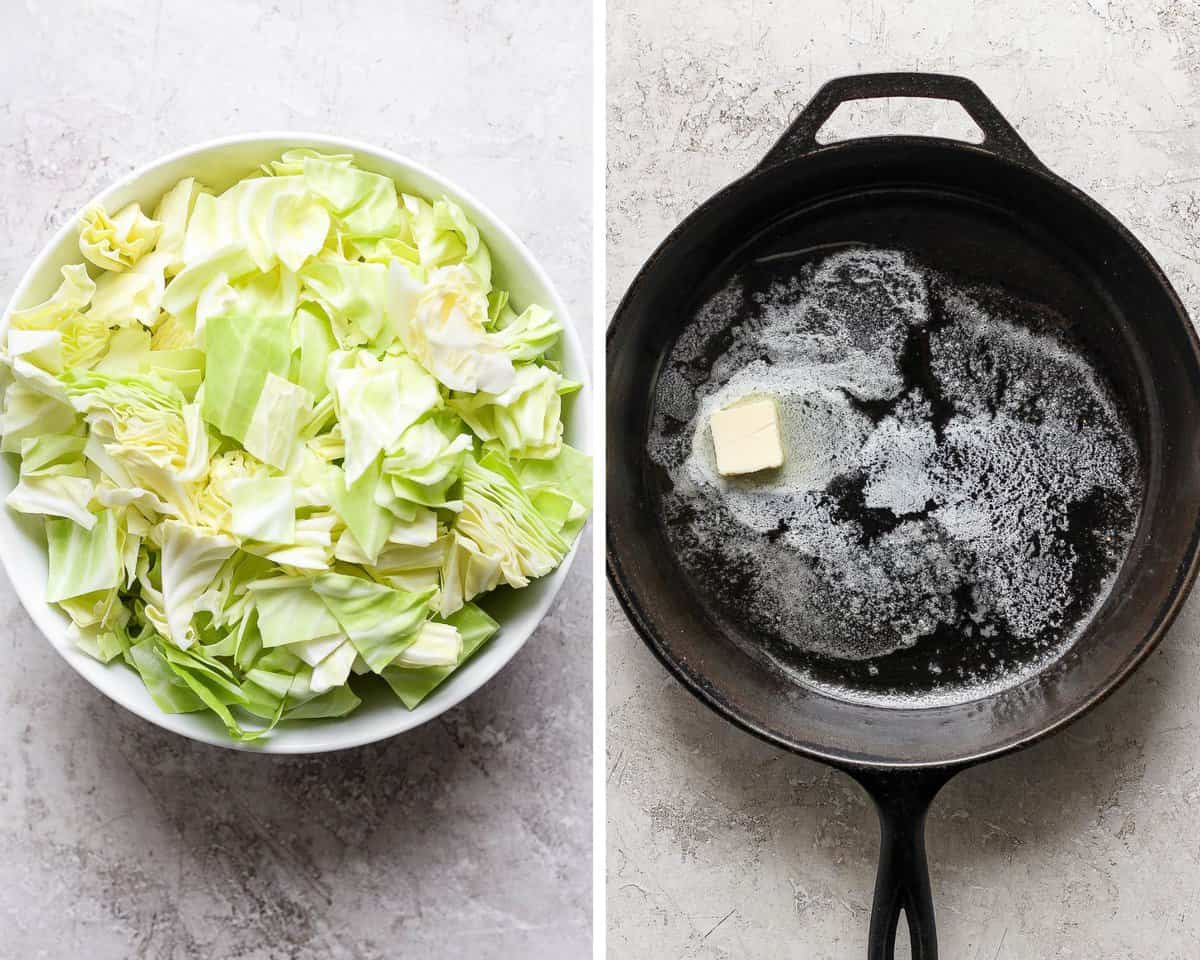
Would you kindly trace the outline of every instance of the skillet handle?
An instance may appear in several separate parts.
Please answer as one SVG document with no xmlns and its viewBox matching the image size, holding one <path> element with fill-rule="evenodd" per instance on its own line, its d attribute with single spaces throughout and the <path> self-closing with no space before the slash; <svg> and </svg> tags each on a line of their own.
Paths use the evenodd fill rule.
<svg viewBox="0 0 1200 960">
<path fill-rule="evenodd" d="M 901 910 L 907 919 L 912 960 L 938 960 L 936 928 L 924 839 L 926 814 L 936 794 L 954 774 L 955 770 L 942 768 L 933 770 L 905 771 L 850 770 L 851 775 L 869 792 L 876 805 L 881 827 L 880 855 L 868 941 L 868 960 L 894 960 L 896 937 Z"/>
<path fill-rule="evenodd" d="M 1045 169 L 1036 156 L 996 107 L 975 83 L 964 77 L 940 74 L 899 72 L 852 75 L 833 79 L 821 87 L 759 164 L 761 170 L 799 157 L 821 147 L 815 136 L 838 106 L 848 101 L 884 98 L 912 98 L 945 100 L 958 103 L 983 132 L 984 140 L 977 147 L 1019 164 Z"/>
</svg>

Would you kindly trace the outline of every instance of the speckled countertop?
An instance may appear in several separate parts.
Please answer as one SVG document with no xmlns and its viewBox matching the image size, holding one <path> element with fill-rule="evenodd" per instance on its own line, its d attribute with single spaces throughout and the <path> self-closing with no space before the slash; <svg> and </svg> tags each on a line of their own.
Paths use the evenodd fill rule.
<svg viewBox="0 0 1200 960">
<path fill-rule="evenodd" d="M 727 2 L 612 0 L 609 7 L 608 209 L 610 309 L 651 250 L 696 204 L 753 166 L 820 83 L 834 76 L 868 70 L 913 68 L 965 73 L 977 81 L 1049 166 L 1097 198 L 1140 236 L 1160 261 L 1194 316 L 1200 306 L 1200 7 L 1184 0 L 1067 0 L 1050 4 L 1025 0 L 812 0 L 803 4 L 749 0 Z M 1147 960 L 1195 958 L 1200 922 L 1193 901 L 1200 878 L 1200 601 L 1193 597 L 1159 651 L 1116 696 L 1064 734 L 1022 753 L 968 772 L 949 784 L 930 814 L 929 847 L 943 956 L 957 960 L 1056 958 Z M 877 848 L 876 816 L 861 791 L 840 773 L 779 752 L 726 725 L 687 694 L 650 656 L 611 600 L 608 617 L 609 956 L 616 958 L 840 960 L 863 956 Z M 896 108 L 893 119 L 924 122 L 916 109 Z"/>
<path fill-rule="evenodd" d="M 409 956 L 448 958 L 571 958 L 591 955 L 591 699 L 589 538 L 553 611 L 522 651 L 486 688 L 435 722 L 387 743 L 313 759 L 247 756 L 184 741 L 127 714 L 78 678 L 37 633 L 5 581 L 0 584 L 0 703 L 0 957 L 107 960 L 371 960 Z M 141 162 L 202 139 L 263 128 L 328 131 L 379 143 L 435 167 L 479 196 L 526 240 L 558 284 L 586 341 L 590 318 L 591 34 L 551 2 L 422 4 L 305 2 L 32 0 L 5 4 L 0 53 L 0 303 L 53 230 L 94 192 Z"/>
</svg>

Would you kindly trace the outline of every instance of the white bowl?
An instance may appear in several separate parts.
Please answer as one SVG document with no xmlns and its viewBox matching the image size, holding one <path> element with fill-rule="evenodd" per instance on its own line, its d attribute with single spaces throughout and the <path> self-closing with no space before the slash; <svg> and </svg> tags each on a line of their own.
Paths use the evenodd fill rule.
<svg viewBox="0 0 1200 960">
<path fill-rule="evenodd" d="M 284 722 L 265 740 L 250 745 L 233 742 L 213 714 L 166 714 L 154 704 L 136 672 L 118 661 L 106 666 L 81 653 L 66 637 L 67 616 L 45 601 L 47 558 L 41 518 L 23 516 L 0 506 L 0 557 L 22 604 L 51 644 L 77 672 L 108 697 L 154 724 L 193 739 L 225 747 L 271 753 L 313 753 L 358 746 L 401 733 L 433 719 L 481 687 L 511 659 L 537 627 L 565 579 L 575 548 L 553 573 L 516 592 L 502 588 L 481 602 L 502 625 L 494 637 L 411 712 L 385 689 L 371 690 L 355 713 L 341 719 Z M 309 147 L 325 152 L 352 153 L 362 168 L 392 177 L 403 190 L 434 199 L 444 194 L 460 205 L 480 230 L 493 256 L 495 285 L 509 290 L 518 307 L 534 301 L 550 308 L 564 326 L 560 355 L 569 376 L 586 384 L 564 413 L 567 440 L 579 449 L 590 450 L 590 399 L 583 351 L 563 301 L 528 249 L 496 216 L 468 193 L 436 173 L 400 155 L 363 143 L 330 136 L 283 132 L 242 135 L 210 141 L 173 153 L 135 171 L 92 199 L 112 210 L 135 200 L 152 209 L 158 198 L 181 178 L 192 176 L 219 191 L 290 148 Z M 45 300 L 59 284 L 61 266 L 82 261 L 75 238 L 82 209 L 63 226 L 27 270 L 0 322 L 0 332 L 8 328 L 8 311 Z M 0 456 L 0 498 L 7 496 L 18 480 L 16 456 Z"/>
</svg>

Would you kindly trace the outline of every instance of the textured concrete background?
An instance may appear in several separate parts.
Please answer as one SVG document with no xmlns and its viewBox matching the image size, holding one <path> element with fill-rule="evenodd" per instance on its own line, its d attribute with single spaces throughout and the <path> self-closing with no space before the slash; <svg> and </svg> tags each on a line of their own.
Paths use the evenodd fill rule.
<svg viewBox="0 0 1200 960">
<path fill-rule="evenodd" d="M 966 73 L 978 82 L 1050 167 L 1092 194 L 1136 232 L 1158 258 L 1195 316 L 1200 308 L 1200 128 L 1200 8 L 1189 0 L 1061 0 L 980 0 L 976 2 L 847 0 L 701 2 L 614 0 L 609 4 L 609 302 L 612 307 L 649 252 L 697 203 L 754 165 L 821 82 L 836 75 L 866 70 L 915 68 Z M 1200 600 L 1193 599 L 1160 650 L 1116 696 L 1065 734 L 1023 753 L 969 772 L 948 785 L 931 813 L 929 840 L 943 956 L 955 960 L 1194 958 L 1200 931 L 1193 895 L 1200 880 L 1200 749 Z M 609 603 L 609 954 L 616 958 L 851 958 L 863 956 L 877 845 L 876 818 L 856 785 L 820 765 L 782 754 L 719 721 L 668 677 Z M 890 116 L 911 132 L 924 132 L 927 112 L 895 107 Z"/>
<path fill-rule="evenodd" d="M 0 585 L 0 704 L 0 957 L 108 960 L 372 960 L 386 957 L 575 958 L 590 952 L 590 549 L 585 545 L 553 614 L 493 683 L 438 721 L 388 743 L 316 759 L 257 757 L 191 744 L 125 713 L 73 674 L 31 625 L 6 582 Z M 361 137 L 418 158 L 478 194 L 529 243 L 563 292 L 586 339 L 590 300 L 591 55 L 586 2 L 568 19 L 553 2 L 357 3 L 205 1 L 37 2 L 5 2 L 0 70 L 0 303 L 53 229 L 91 194 L 138 163 L 201 139 L 252 129 L 289 127 Z"/>
</svg>

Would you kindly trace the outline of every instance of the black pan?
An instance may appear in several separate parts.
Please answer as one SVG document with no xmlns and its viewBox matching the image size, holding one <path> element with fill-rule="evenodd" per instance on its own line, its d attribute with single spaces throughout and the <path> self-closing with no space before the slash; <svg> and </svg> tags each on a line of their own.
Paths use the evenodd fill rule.
<svg viewBox="0 0 1200 960">
<path fill-rule="evenodd" d="M 657 657 L 698 698 L 729 721 L 775 745 L 830 764 L 856 777 L 877 803 L 883 838 L 867 952 L 872 960 L 892 957 L 900 912 L 906 916 L 914 958 L 932 960 L 938 953 L 923 835 L 927 808 L 947 779 L 968 766 L 1019 749 L 1062 728 L 1111 693 L 1150 653 L 1174 618 L 1196 573 L 1200 472 L 1195 426 L 1200 420 L 1200 345 L 1179 299 L 1151 255 L 1109 212 L 1043 166 L 976 85 L 960 77 L 918 74 L 876 74 L 835 79 L 820 90 L 757 168 L 710 199 L 673 231 L 648 261 L 621 302 L 610 328 L 607 353 L 608 565 L 610 581 L 632 623 Z M 650 409 L 659 370 L 678 333 L 703 301 L 752 256 L 753 240 L 768 234 L 798 250 L 859 243 L 901 249 L 942 270 L 1021 292 L 1059 312 L 1090 360 L 1103 369 L 1132 426 L 1146 472 L 1139 520 L 1126 560 L 1071 648 L 1017 686 L 965 702 L 901 709 L 885 699 L 843 698 L 796 679 L 750 652 L 698 602 L 662 528 L 657 469 L 646 454 Z M 985 135 L 978 145 L 926 137 L 875 137 L 821 146 L 814 136 L 839 103 L 881 97 L 933 98 L 960 103 Z"/>
</svg>

